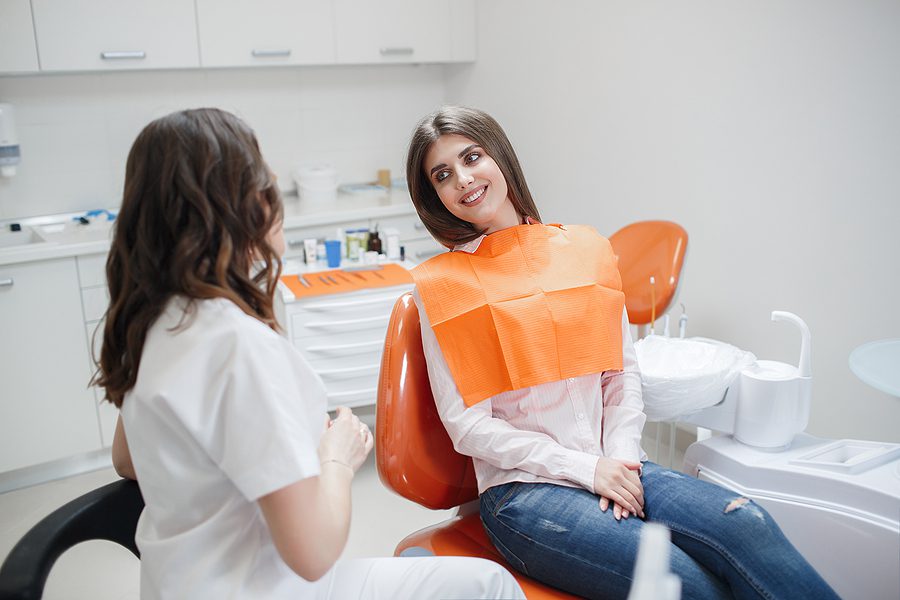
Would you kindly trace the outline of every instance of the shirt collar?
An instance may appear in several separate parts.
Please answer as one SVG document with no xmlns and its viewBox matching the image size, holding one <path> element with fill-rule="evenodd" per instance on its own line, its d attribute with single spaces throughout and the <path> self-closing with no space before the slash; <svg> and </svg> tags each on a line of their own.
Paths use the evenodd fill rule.
<svg viewBox="0 0 900 600">
<path fill-rule="evenodd" d="M 457 252 L 463 252 L 473 254 L 477 251 L 487 234 L 483 234 L 477 238 L 465 243 L 454 246 L 452 251 Z M 529 216 L 525 216 L 525 224 L 539 224 L 539 222 Z"/>
</svg>

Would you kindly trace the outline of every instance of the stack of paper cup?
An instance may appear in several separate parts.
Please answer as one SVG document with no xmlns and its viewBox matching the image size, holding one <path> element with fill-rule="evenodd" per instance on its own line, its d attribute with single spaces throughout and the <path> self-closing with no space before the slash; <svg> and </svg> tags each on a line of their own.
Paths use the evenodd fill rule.
<svg viewBox="0 0 900 600">
<path fill-rule="evenodd" d="M 336 169 L 328 165 L 296 167 L 291 173 L 297 186 L 298 194 L 301 201 L 312 203 L 323 203 L 334 202 L 337 197 L 337 189 L 338 185 Z"/>
</svg>

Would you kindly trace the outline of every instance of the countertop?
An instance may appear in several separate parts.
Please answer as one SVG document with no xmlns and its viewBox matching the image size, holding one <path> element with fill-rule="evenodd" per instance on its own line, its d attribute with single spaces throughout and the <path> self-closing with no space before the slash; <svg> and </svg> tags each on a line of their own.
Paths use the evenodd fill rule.
<svg viewBox="0 0 900 600">
<path fill-rule="evenodd" d="M 73 221 L 70 214 L 57 216 L 26 218 L 13 220 L 23 226 L 23 232 L 9 233 L 8 222 L 3 224 L 0 234 L 0 265 L 107 252 L 111 241 L 113 222 L 102 220 L 93 221 L 86 225 Z M 294 195 L 284 195 L 284 229 L 290 229 L 349 221 L 360 221 L 361 227 L 371 219 L 415 213 L 406 189 L 394 189 L 391 193 L 382 195 L 358 194 L 340 194 L 334 203 L 305 203 Z"/>
</svg>

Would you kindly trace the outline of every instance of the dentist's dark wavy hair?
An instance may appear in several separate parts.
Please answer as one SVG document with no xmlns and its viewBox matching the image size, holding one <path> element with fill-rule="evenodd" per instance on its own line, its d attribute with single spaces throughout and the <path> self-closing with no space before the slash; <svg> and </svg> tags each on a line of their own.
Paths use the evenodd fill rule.
<svg viewBox="0 0 900 600">
<path fill-rule="evenodd" d="M 449 248 L 473 240 L 484 233 L 470 223 L 455 216 L 443 205 L 435 190 L 424 164 L 425 157 L 431 145 L 443 135 L 456 134 L 467 137 L 477 143 L 498 165 L 507 183 L 509 198 L 519 214 L 541 221 L 514 149 L 502 128 L 490 115 L 477 109 L 459 106 L 445 106 L 423 118 L 416 126 L 409 145 L 406 167 L 406 176 L 412 201 L 422 222 L 435 239 Z"/>
<path fill-rule="evenodd" d="M 282 202 L 273 176 L 262 158 L 254 132 L 239 118 L 221 110 L 208 108 L 177 112 L 151 122 L 138 134 L 127 159 L 123 200 L 116 222 L 106 270 L 110 298 L 98 367 L 92 383 L 105 389 L 105 398 L 120 408 L 125 394 L 135 385 L 147 332 L 173 296 L 187 298 L 189 313 L 197 299 L 225 298 L 233 302 L 247 314 L 276 329 L 273 298 L 281 268 L 280 258 L 265 238 L 282 217 Z"/>
</svg>

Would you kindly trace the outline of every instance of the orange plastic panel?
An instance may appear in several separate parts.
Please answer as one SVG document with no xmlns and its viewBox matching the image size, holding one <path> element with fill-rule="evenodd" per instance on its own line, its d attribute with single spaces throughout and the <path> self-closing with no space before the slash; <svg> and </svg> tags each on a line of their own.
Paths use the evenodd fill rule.
<svg viewBox="0 0 900 600">
<path fill-rule="evenodd" d="M 610 236 L 609 240 L 617 257 L 629 320 L 633 324 L 650 324 L 654 312 L 657 319 L 668 309 L 675 295 L 687 248 L 688 236 L 684 228 L 675 223 L 667 221 L 644 221 L 630 224 Z M 650 276 L 654 277 L 655 282 L 651 287 Z"/>
<path fill-rule="evenodd" d="M 409 547 L 419 547 L 430 551 L 438 556 L 468 556 L 489 559 L 502 565 L 513 574 L 529 600 L 573 599 L 577 597 L 538 582 L 513 569 L 494 548 L 485 533 L 479 515 L 475 513 L 462 517 L 458 516 L 431 527 L 424 529 L 409 536 L 399 543 L 394 554 L 398 555 Z"/>
<path fill-rule="evenodd" d="M 438 415 L 430 387 L 422 344 L 418 311 L 411 294 L 407 292 L 397 300 L 390 319 L 382 359 L 376 411 L 376 463 L 381 480 L 389 488 L 406 498 L 432 509 L 448 509 L 477 498 L 477 487 L 472 459 L 457 453 Z"/>
</svg>

